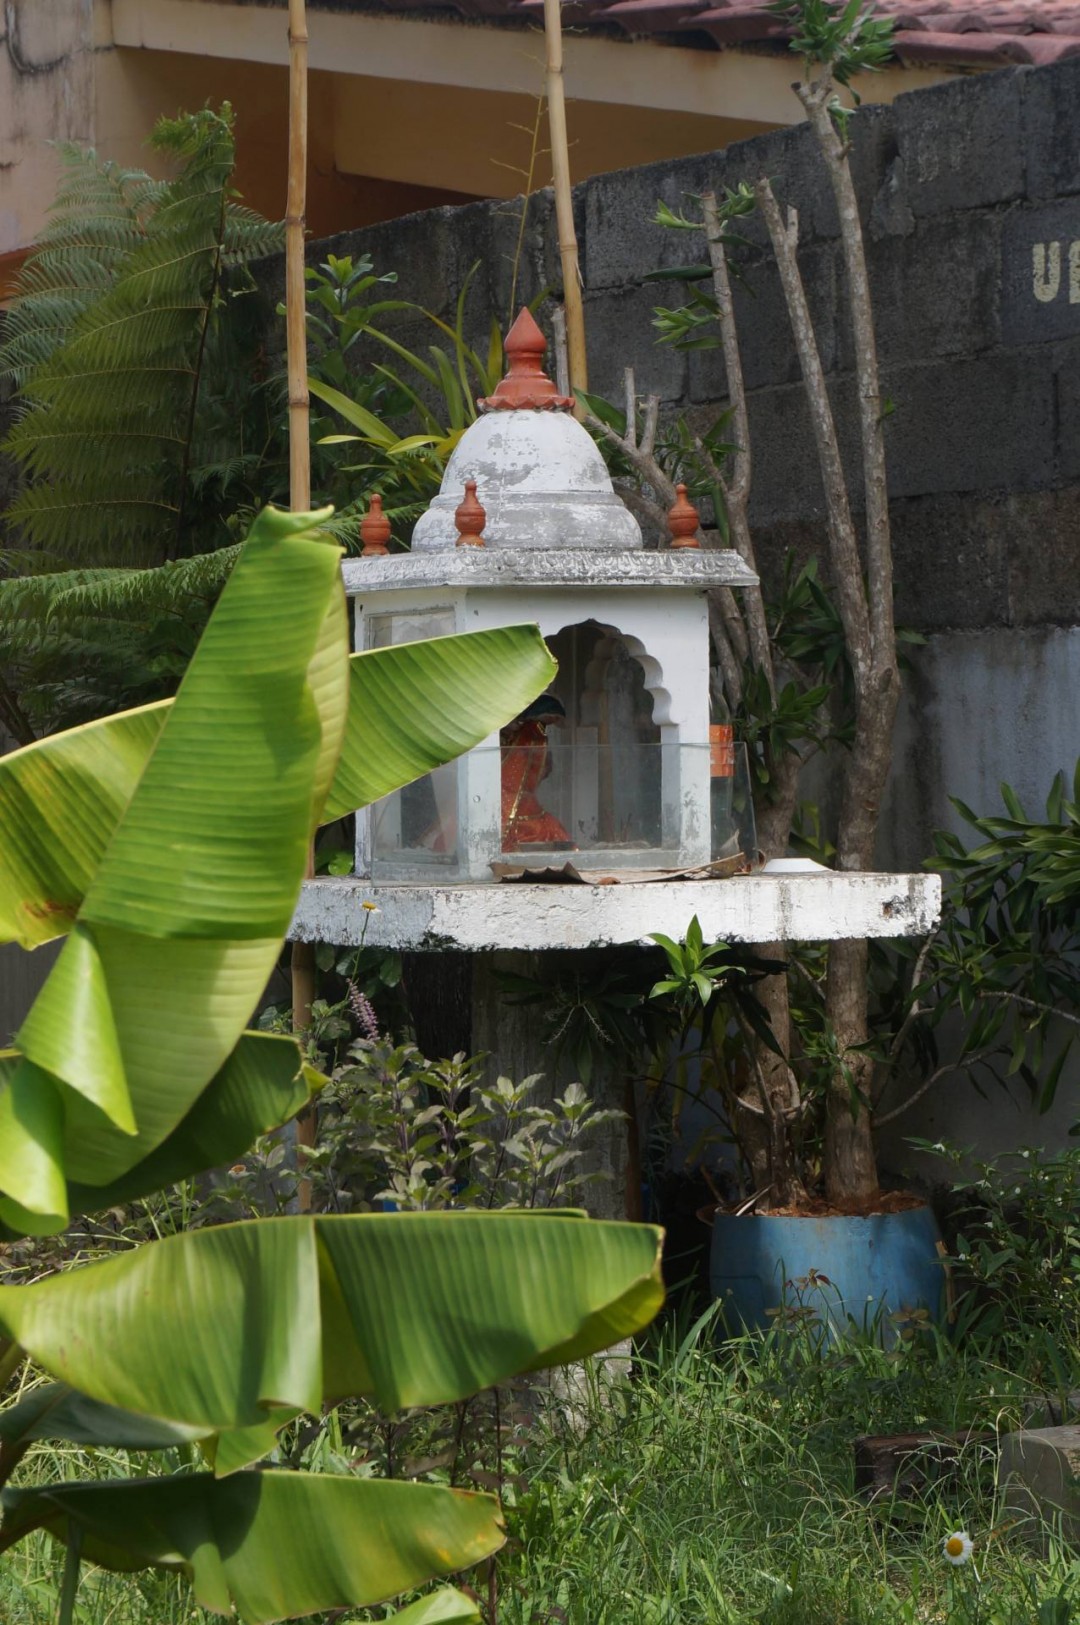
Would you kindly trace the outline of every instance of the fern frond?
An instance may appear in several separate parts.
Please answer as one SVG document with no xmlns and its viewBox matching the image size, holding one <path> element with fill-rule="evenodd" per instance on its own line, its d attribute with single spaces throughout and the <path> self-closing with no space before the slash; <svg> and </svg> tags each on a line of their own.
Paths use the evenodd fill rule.
<svg viewBox="0 0 1080 1625">
<path fill-rule="evenodd" d="M 226 205 L 223 245 L 226 263 L 231 266 L 241 266 L 252 260 L 279 252 L 283 246 L 284 233 L 280 223 L 266 221 L 262 216 L 233 200 L 229 200 Z"/>
<path fill-rule="evenodd" d="M 141 570 L 103 569 L 67 571 L 0 581 L 0 622 L 4 627 L 4 669 L 32 727 L 47 732 L 172 693 L 241 548 L 239 544 L 158 568 Z M 0 722 L 4 722 L 3 692 L 0 688 Z"/>
<path fill-rule="evenodd" d="M 23 472 L 24 484 L 8 511 L 8 521 L 28 549 L 78 563 L 126 565 L 177 557 L 195 549 L 184 525 L 204 365 L 215 350 L 206 340 L 224 308 L 221 293 L 223 271 L 277 245 L 280 231 L 234 201 L 230 189 L 234 157 L 230 108 L 159 121 L 151 143 L 181 165 L 168 182 L 98 162 L 93 155 L 65 149 L 65 178 L 40 248 L 24 269 L 0 362 L 19 388 L 18 417 L 2 446 Z M 245 457 L 234 423 L 232 445 L 218 445 L 213 460 L 225 467 Z"/>
<path fill-rule="evenodd" d="M 20 384 L 30 369 L 46 360 L 90 303 L 109 287 L 125 257 L 143 236 L 130 175 L 113 164 L 99 165 L 94 154 L 66 144 L 61 150 L 64 167 L 60 187 L 36 250 L 23 267 L 16 286 L 16 296 L 5 322 L 5 342 L 0 351 L 0 370 L 9 373 Z"/>
<path fill-rule="evenodd" d="M 238 543 L 223 549 L 150 569 L 105 568 L 70 571 L 0 581 L 0 618 L 28 618 L 72 626 L 80 616 L 115 617 L 119 622 L 147 613 L 185 613 L 195 599 L 211 606 L 226 582 L 242 546 Z"/>
</svg>

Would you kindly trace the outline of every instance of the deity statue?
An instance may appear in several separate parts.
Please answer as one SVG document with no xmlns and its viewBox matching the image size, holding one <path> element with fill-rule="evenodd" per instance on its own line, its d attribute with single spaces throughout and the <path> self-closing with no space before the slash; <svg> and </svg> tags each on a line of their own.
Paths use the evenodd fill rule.
<svg viewBox="0 0 1080 1625">
<path fill-rule="evenodd" d="M 574 843 L 558 819 L 540 803 L 536 791 L 552 769 L 547 732 L 549 725 L 560 725 L 566 716 L 565 708 L 553 694 L 547 693 L 540 696 L 500 732 L 501 756 L 502 845 L 505 852 L 533 846 L 557 847 L 566 850 L 576 850 Z"/>
</svg>

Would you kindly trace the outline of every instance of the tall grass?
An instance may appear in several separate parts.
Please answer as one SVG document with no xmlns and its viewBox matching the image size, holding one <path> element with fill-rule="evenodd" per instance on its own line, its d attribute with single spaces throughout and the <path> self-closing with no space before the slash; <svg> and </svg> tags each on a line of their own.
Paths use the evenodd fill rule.
<svg viewBox="0 0 1080 1625">
<path fill-rule="evenodd" d="M 878 1625 L 939 1621 L 946 1625 L 1061 1625 L 1080 1616 L 1080 1564 L 1049 1532 L 1042 1556 L 1020 1540 L 1002 1510 L 994 1440 L 960 1446 L 955 1471 L 872 1502 L 855 1490 L 853 1439 L 861 1434 L 936 1428 L 1002 1430 L 1017 1425 L 1032 1395 L 986 1353 L 964 1352 L 932 1332 L 890 1351 L 871 1335 L 827 1348 L 805 1330 L 742 1340 L 716 1350 L 707 1322 L 681 1341 L 669 1327 L 630 1385 L 594 1406 L 585 1432 L 555 1430 L 529 1450 L 528 1488 L 512 1498 L 510 1554 L 502 1561 L 501 1625 L 694 1625 Z M 974 1561 L 956 1570 L 943 1559 L 943 1537 L 961 1528 L 975 1539 Z"/>
<path fill-rule="evenodd" d="M 874 1333 L 825 1347 L 807 1325 L 723 1344 L 708 1316 L 689 1330 L 670 1319 L 637 1358 L 632 1381 L 599 1394 L 569 1421 L 555 1408 L 504 1454 L 509 1542 L 498 1563 L 498 1625 L 1068 1625 L 1080 1621 L 1080 1561 L 1049 1530 L 1040 1546 L 1024 1542 L 1003 1511 L 994 1439 L 960 1446 L 955 1471 L 874 1501 L 856 1492 L 852 1443 L 859 1434 L 939 1428 L 1003 1431 L 1019 1424 L 1032 1402 L 1032 1384 L 1013 1375 L 996 1344 L 955 1346 L 936 1332 L 917 1332 L 908 1343 L 888 1349 Z M 89 1573 L 80 1596 L 79 1625 L 211 1625 L 181 1581 L 161 1576 L 114 1577 Z M 0 1617 L 6 1625 L 53 1625 L 62 1555 L 43 1541 L 18 1548 L 0 1569 Z M 95 1463 L 42 1448 L 27 1464 L 40 1479 L 95 1471 Z M 973 1562 L 953 1570 L 942 1556 L 943 1538 L 963 1528 L 975 1539 Z M 381 1610 L 333 1616 L 343 1622 L 383 1618 Z"/>
</svg>

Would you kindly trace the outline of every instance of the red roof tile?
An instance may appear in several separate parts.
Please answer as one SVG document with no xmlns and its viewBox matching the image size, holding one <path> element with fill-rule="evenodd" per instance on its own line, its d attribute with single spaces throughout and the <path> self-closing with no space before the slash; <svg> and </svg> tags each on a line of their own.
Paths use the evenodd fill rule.
<svg viewBox="0 0 1080 1625">
<path fill-rule="evenodd" d="M 900 61 L 978 67 L 1015 64 L 1042 65 L 1080 54 L 1080 0 L 873 0 L 876 13 L 893 18 L 895 50 Z M 605 33 L 619 32 L 635 38 L 659 35 L 705 49 L 757 44 L 781 44 L 792 32 L 768 11 L 763 0 L 561 0 L 566 29 Z M 541 21 L 544 0 L 325 0 L 333 9 L 414 12 L 454 10 L 471 20 Z"/>
<path fill-rule="evenodd" d="M 1017 64 L 1039 65 L 1080 54 L 1080 0 L 931 0 L 877 0 L 876 11 L 895 20 L 895 51 L 902 61 L 979 66 Z M 790 36 L 790 30 L 767 11 L 759 0 L 593 0 L 563 0 L 565 25 L 590 31 L 616 27 L 634 37 L 658 34 L 708 37 L 716 47 L 777 41 Z M 451 4 L 470 16 L 539 17 L 544 0 L 426 0 L 427 4 Z M 424 4 L 425 0 L 384 0 L 392 8 Z"/>
</svg>

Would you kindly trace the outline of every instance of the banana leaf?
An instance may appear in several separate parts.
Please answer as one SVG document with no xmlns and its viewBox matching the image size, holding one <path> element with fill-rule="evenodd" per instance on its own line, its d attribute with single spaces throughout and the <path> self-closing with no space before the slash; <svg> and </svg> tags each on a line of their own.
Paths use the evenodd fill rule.
<svg viewBox="0 0 1080 1625">
<path fill-rule="evenodd" d="M 83 1558 L 119 1572 L 155 1567 L 187 1574 L 201 1606 L 219 1613 L 238 1612 L 245 1625 L 263 1625 L 345 1605 L 368 1606 L 479 1561 L 499 1548 L 505 1540 L 499 1504 L 493 1496 L 427 1484 L 260 1470 L 217 1481 L 206 1474 L 57 1485 L 1 1492 L 0 1553 L 35 1529 L 44 1529 L 67 1546 L 78 1545 Z M 469 1619 L 460 1612 L 427 1615 L 432 1621 Z"/>
<path fill-rule="evenodd" d="M 480 1625 L 482 1617 L 475 1602 L 455 1588 L 442 1588 L 423 1598 L 389 1617 L 384 1625 Z"/>
<path fill-rule="evenodd" d="M 336 549 L 317 533 L 321 516 L 266 512 L 257 517 L 132 794 L 94 872 L 68 940 L 14 1043 L 22 1058 L 9 1070 L 1 1102 L 13 1143 L 4 1145 L 3 1181 L 8 1201 L 52 1224 L 65 1219 L 67 1183 L 105 1185 L 129 1172 L 173 1133 L 233 1051 L 276 960 L 305 869 L 310 836 L 329 788 L 345 726 L 348 684 L 344 599 Z"/>
<path fill-rule="evenodd" d="M 662 1303 L 658 1229 L 648 1226 L 548 1215 L 465 1212 L 268 1218 L 191 1232 L 26 1286 L 0 1287 L 0 1328 L 52 1376 L 94 1399 L 132 1412 L 220 1433 L 263 1426 L 275 1410 L 319 1412 L 323 1404 L 351 1395 L 371 1398 L 386 1414 L 412 1406 L 453 1402 L 519 1373 L 584 1357 L 640 1330 Z"/>
<path fill-rule="evenodd" d="M 71 1217 L 132 1201 L 197 1174 L 239 1159 L 258 1137 L 280 1127 L 304 1107 L 326 1080 L 314 1069 L 304 1063 L 296 1040 L 288 1036 L 248 1032 L 181 1122 L 155 1150 L 120 1177 L 100 1186 L 67 1182 L 64 1195 L 57 1191 L 54 1204 L 45 1199 L 40 1205 L 65 1208 Z M 26 1187 L 33 1158 L 39 1157 L 42 1140 L 49 1146 L 44 1112 L 40 1112 L 36 1139 L 17 1114 L 19 1091 L 0 1088 L 0 1188 L 10 1176 Z M 0 1199 L 0 1241 L 22 1235 L 47 1233 L 62 1227 L 64 1220 L 28 1210 L 8 1199 Z M 63 1128 L 58 1121 L 51 1156 L 43 1159 L 47 1168 L 61 1165 Z M 14 1052 L 0 1053 L 0 1083 L 9 1078 L 18 1059 Z M 45 1078 L 38 1094 L 29 1096 L 31 1106 L 55 1087 Z"/>
<path fill-rule="evenodd" d="M 129 802 L 172 704 L 171 699 L 103 719 L 49 737 L 0 758 L 0 937 L 30 949 L 69 932 L 113 832 Z"/>
<path fill-rule="evenodd" d="M 93 1400 L 63 1383 L 44 1383 L 32 1389 L 24 1398 L 0 1410 L 0 1460 L 6 1480 L 12 1456 L 23 1452 L 32 1442 L 61 1441 L 91 1448 L 114 1448 L 135 1451 L 155 1451 L 190 1443 L 206 1436 L 208 1430 L 135 1414 Z"/>
<path fill-rule="evenodd" d="M 348 713 L 340 758 L 323 814 L 327 822 L 371 803 L 481 743 L 483 739 L 520 713 L 550 682 L 558 668 L 535 626 L 519 625 L 398 645 L 351 656 Z"/>
<path fill-rule="evenodd" d="M 359 653 L 350 656 L 348 711 L 340 758 L 321 820 L 327 823 L 374 801 L 473 747 L 520 711 L 545 687 L 557 669 L 535 627 L 522 625 L 465 634 Z M 91 880 L 133 793 L 173 703 L 168 699 L 51 736 L 0 758 L 0 942 L 13 941 L 30 950 L 70 931 Z"/>
<path fill-rule="evenodd" d="M 16 1038 L 17 1057 L 0 1068 L 0 1220 L 12 1230 L 52 1231 L 70 1215 L 69 1187 L 115 1188 L 170 1139 L 227 1062 L 271 971 L 299 891 L 311 836 L 323 811 L 344 743 L 350 802 L 385 792 L 466 748 L 524 705 L 549 677 L 553 664 L 534 627 L 481 634 L 485 645 L 450 639 L 359 656 L 350 675 L 338 552 L 317 531 L 323 515 L 297 516 L 266 511 L 258 517 L 173 704 L 116 720 L 128 800 L 91 797 L 93 784 L 108 777 L 106 724 L 41 743 L 0 763 L 0 837 L 47 810 L 55 836 L 43 849 L 26 839 L 16 843 L 5 896 L 21 895 L 23 940 L 29 920 L 57 927 L 79 909 L 56 965 Z M 84 828 L 115 816 L 88 881 L 93 838 Z M 68 774 L 79 792 L 74 803 L 63 797 Z M 71 863 L 64 863 L 64 831 L 70 829 Z M 139 748 L 147 752 L 141 773 L 134 768 Z"/>
</svg>

